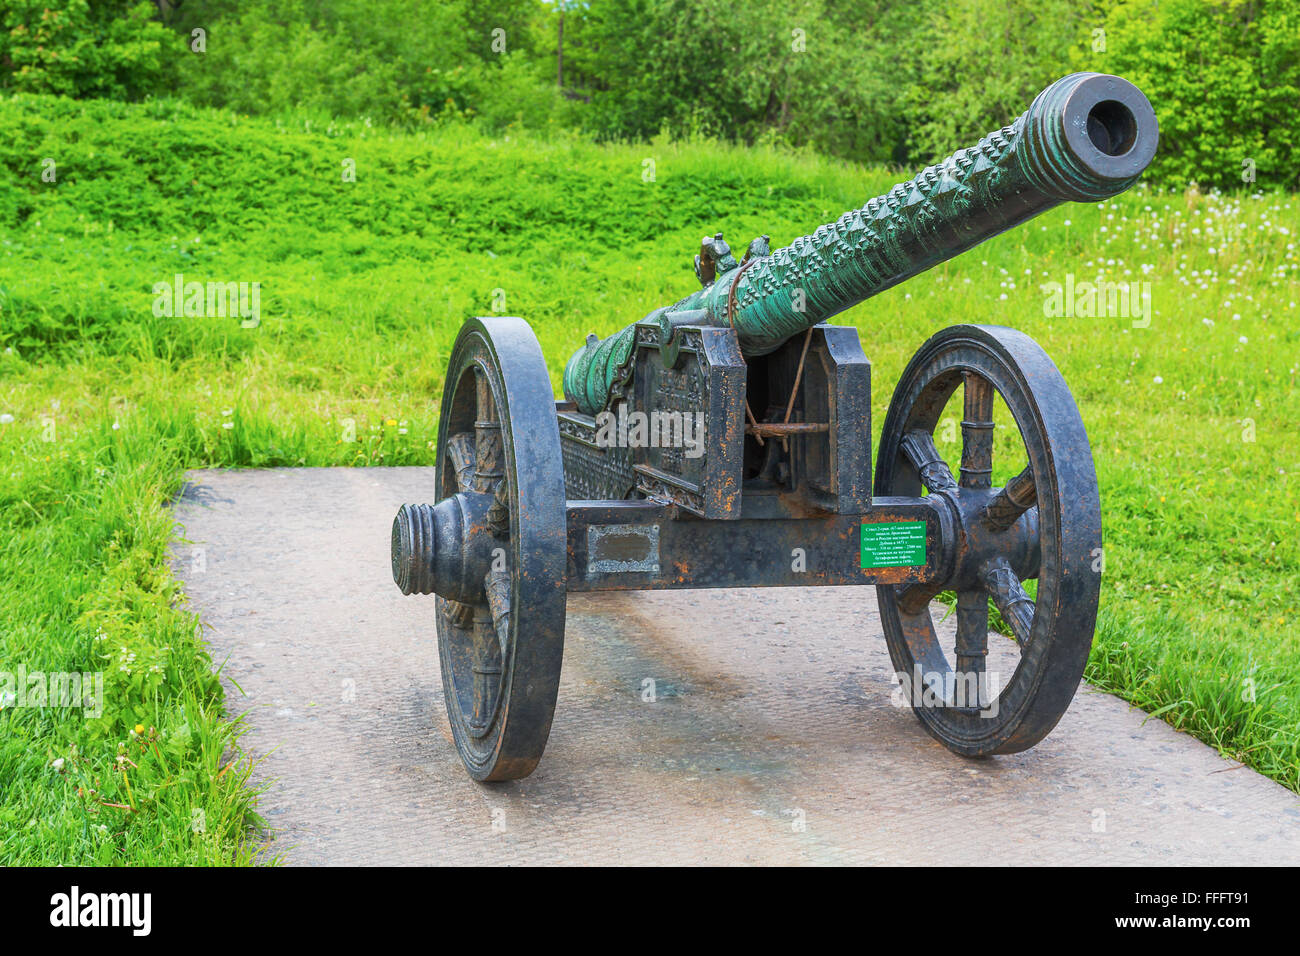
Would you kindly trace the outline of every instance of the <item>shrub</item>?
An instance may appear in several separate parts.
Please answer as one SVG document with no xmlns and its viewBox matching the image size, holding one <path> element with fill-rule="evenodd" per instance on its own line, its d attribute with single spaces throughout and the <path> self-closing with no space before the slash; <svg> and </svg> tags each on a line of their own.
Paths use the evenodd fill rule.
<svg viewBox="0 0 1300 956">
<path fill-rule="evenodd" d="M 1104 8 L 1105 51 L 1091 58 L 1091 67 L 1122 75 L 1138 84 L 1153 102 L 1160 123 L 1161 145 L 1150 175 L 1167 183 L 1239 188 L 1257 181 L 1262 186 L 1293 189 L 1300 175 L 1300 130 L 1295 119 L 1300 113 L 1300 2 L 1287 0 L 1108 0 Z"/>
<path fill-rule="evenodd" d="M 0 89 L 28 92 L 135 99 L 162 87 L 166 71 L 166 49 L 180 45 L 172 32 L 152 18 L 155 11 L 151 4 L 126 0 L 72 0 L 54 4 L 51 0 L 6 0 L 0 12 Z"/>
</svg>

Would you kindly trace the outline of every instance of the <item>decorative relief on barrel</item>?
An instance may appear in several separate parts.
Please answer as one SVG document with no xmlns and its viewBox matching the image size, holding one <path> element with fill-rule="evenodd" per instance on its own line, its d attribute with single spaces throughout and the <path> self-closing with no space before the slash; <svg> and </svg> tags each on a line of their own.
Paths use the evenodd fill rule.
<svg viewBox="0 0 1300 956">
<path fill-rule="evenodd" d="M 766 256 L 763 243 L 742 263 L 710 253 L 710 269 L 699 272 L 706 286 L 676 303 L 670 310 L 705 313 L 695 325 L 734 328 L 744 356 L 770 355 L 793 336 L 874 295 L 1066 201 L 1093 202 L 1127 190 L 1153 157 L 1159 137 L 1154 114 L 1144 94 L 1125 80 L 1104 74 L 1077 72 L 1047 87 L 1019 118 L 832 222 Z M 582 410 L 592 413 L 605 405 L 606 376 L 625 359 L 631 344 L 630 326 L 604 340 L 592 340 L 574 354 L 565 370 L 565 393 Z"/>
</svg>

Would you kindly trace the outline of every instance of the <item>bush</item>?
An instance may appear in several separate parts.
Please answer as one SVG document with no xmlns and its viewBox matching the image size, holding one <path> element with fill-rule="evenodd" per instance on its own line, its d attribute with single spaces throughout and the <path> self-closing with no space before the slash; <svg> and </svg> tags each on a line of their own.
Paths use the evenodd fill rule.
<svg viewBox="0 0 1300 956">
<path fill-rule="evenodd" d="M 693 0 L 601 0 L 588 4 L 532 0 L 349 0 L 190 0 L 167 9 L 166 26 L 155 21 L 153 5 L 119 0 L 10 0 L 0 11 L 0 89 L 122 99 L 178 94 L 191 103 L 250 114 L 372 121 L 375 125 L 414 127 L 476 119 L 488 130 L 569 126 L 611 140 L 707 136 L 753 145 L 787 144 L 865 163 L 895 164 L 910 172 L 1013 120 L 1046 85 L 1075 69 L 1096 70 L 1128 76 L 1148 93 L 1161 124 L 1162 145 L 1146 181 L 1182 188 L 1192 179 L 1204 186 L 1295 188 L 1300 170 L 1300 0 L 748 0 L 745 17 Z M 196 29 L 204 30 L 202 51 L 190 46 Z"/>
<path fill-rule="evenodd" d="M 1090 25 L 1087 7 L 1074 0 L 1011 0 L 996 3 L 926 4 L 925 20 L 905 42 L 914 56 L 910 63 L 898 65 L 899 71 L 915 73 L 900 100 L 906 118 L 909 164 L 916 167 L 942 159 L 954 150 L 971 145 L 988 132 L 1009 124 L 1028 108 L 1034 96 L 1052 82 L 1071 72 L 1070 52 Z"/>
<path fill-rule="evenodd" d="M 589 130 L 603 138 L 649 138 L 662 131 L 681 137 L 702 134 L 750 143 L 762 141 L 802 145 L 865 162 L 902 160 L 903 120 L 897 113 L 897 92 L 905 86 L 905 61 L 895 55 L 895 46 L 917 19 L 916 4 L 835 0 L 750 0 L 741 19 L 726 8 L 684 0 L 606 0 L 592 5 L 567 52 L 567 62 L 588 85 L 591 103 L 583 119 Z"/>
<path fill-rule="evenodd" d="M 370 0 L 285 0 L 233 3 L 228 0 L 208 0 L 181 6 L 171 26 L 187 35 L 197 27 L 206 30 L 206 53 L 184 57 L 179 66 L 181 94 L 195 104 L 223 107 L 250 114 L 305 112 L 322 119 L 366 117 L 378 123 L 406 125 L 439 117 L 463 117 L 490 101 L 494 92 L 477 81 L 503 58 L 489 46 L 493 24 L 525 21 L 533 0 L 390 0 L 379 7 Z M 517 54 L 527 53 L 524 30 L 511 30 L 508 49 Z M 517 108 L 531 109 L 532 95 L 520 99 Z"/>
<path fill-rule="evenodd" d="M 1189 182 L 1231 189 L 1257 181 L 1262 187 L 1295 188 L 1300 172 L 1300 34 L 1300 3 L 1293 0 L 1111 0 L 1104 6 L 1105 51 L 1092 58 L 1093 67 L 1122 75 L 1138 84 L 1152 101 L 1161 127 L 1161 145 L 1152 170 L 1154 178 L 1175 185 Z"/>
<path fill-rule="evenodd" d="M 5 0 L 0 17 L 0 89 L 25 92 L 135 99 L 162 88 L 166 70 L 166 50 L 180 46 L 174 34 L 152 18 L 155 11 L 151 4 L 129 0 L 67 0 L 61 4 L 47 0 Z"/>
<path fill-rule="evenodd" d="M 478 84 L 470 114 L 478 116 L 488 129 L 497 130 L 516 125 L 530 129 L 541 129 L 568 116 L 569 107 L 562 98 L 553 78 L 542 76 L 536 61 L 515 53 L 501 57 L 498 63 L 488 62 L 477 64 L 475 72 Z"/>
</svg>

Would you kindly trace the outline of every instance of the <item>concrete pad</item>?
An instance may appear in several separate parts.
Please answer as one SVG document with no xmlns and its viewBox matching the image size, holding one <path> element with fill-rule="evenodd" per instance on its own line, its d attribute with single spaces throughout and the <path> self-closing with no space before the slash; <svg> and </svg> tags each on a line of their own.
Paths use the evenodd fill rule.
<svg viewBox="0 0 1300 956">
<path fill-rule="evenodd" d="M 264 758 L 254 778 L 268 786 L 260 808 L 277 833 L 272 849 L 294 864 L 777 864 L 1295 864 L 1300 862 L 1300 797 L 1127 704 L 1085 685 L 1055 732 L 1028 753 L 976 761 L 953 756 L 925 733 L 908 708 L 892 704 L 892 671 L 870 588 L 830 588 L 570 595 L 563 682 L 548 751 L 530 779 L 506 784 L 477 785 L 461 770 L 444 712 L 431 597 L 403 597 L 391 583 L 388 556 L 390 519 L 399 504 L 431 498 L 432 468 L 195 471 L 175 510 L 185 538 L 175 545 L 173 567 L 205 623 L 214 659 L 225 664 L 229 709 L 250 715 L 245 745 Z M 655 701 L 644 700 L 645 680 L 654 680 Z"/>
</svg>

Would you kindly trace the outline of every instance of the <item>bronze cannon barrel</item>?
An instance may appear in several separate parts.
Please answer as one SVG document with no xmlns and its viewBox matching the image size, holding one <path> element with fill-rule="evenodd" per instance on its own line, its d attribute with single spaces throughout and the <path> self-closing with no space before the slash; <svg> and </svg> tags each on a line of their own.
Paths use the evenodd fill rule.
<svg viewBox="0 0 1300 956">
<path fill-rule="evenodd" d="M 1066 201 L 1100 201 L 1126 190 L 1152 161 L 1158 141 L 1157 119 L 1146 97 L 1136 86 L 1117 76 L 1076 72 L 1044 89 L 1019 118 L 870 201 L 769 255 L 755 256 L 722 272 L 700 291 L 646 316 L 668 326 L 676 313 L 691 313 L 692 323 L 734 327 L 743 353 L 754 357 L 770 353 L 795 334 Z M 592 415 L 605 406 L 613 379 L 632 353 L 633 325 L 601 341 L 593 337 L 568 360 L 564 375 L 564 394 L 582 411 Z"/>
</svg>

